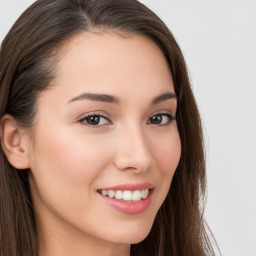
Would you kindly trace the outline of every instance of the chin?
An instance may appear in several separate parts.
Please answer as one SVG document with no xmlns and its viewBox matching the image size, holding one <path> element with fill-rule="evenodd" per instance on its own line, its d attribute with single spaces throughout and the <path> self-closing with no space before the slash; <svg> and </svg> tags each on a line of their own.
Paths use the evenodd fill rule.
<svg viewBox="0 0 256 256">
<path fill-rule="evenodd" d="M 126 232 L 121 234 L 119 233 L 116 237 L 116 239 L 115 238 L 112 240 L 116 240 L 117 244 L 118 243 L 131 244 L 135 244 L 139 243 L 145 239 L 148 235 L 150 233 L 151 227 L 147 228 L 145 228 L 138 230 L 140 229 L 136 228 L 132 230 L 126 230 Z"/>
</svg>

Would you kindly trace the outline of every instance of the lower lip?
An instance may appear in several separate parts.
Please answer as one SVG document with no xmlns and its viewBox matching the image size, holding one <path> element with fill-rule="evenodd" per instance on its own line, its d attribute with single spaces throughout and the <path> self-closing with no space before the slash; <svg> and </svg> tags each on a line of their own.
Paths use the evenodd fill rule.
<svg viewBox="0 0 256 256">
<path fill-rule="evenodd" d="M 108 204 L 117 210 L 124 213 L 129 214 L 139 214 L 147 210 L 151 202 L 153 190 L 150 190 L 147 198 L 140 201 L 134 202 L 128 202 L 117 200 L 113 198 L 110 198 L 106 196 L 104 196 L 98 193 L 99 196 Z"/>
</svg>

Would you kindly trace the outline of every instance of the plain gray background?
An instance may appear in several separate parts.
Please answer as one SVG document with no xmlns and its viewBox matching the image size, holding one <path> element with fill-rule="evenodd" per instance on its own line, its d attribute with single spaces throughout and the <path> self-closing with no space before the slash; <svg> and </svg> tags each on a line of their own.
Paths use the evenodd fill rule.
<svg viewBox="0 0 256 256">
<path fill-rule="evenodd" d="M 255 183 L 256 177 L 256 100 L 256 14 L 256 0 L 143 0 L 143 2 L 159 15 L 166 23 L 178 41 L 187 61 L 193 87 L 202 116 L 204 126 L 207 152 L 208 194 L 208 200 L 206 210 L 206 218 L 219 244 L 223 256 L 256 256 L 256 187 Z M 0 0 L 0 42 L 19 15 L 34 1 L 30 0 Z"/>
</svg>

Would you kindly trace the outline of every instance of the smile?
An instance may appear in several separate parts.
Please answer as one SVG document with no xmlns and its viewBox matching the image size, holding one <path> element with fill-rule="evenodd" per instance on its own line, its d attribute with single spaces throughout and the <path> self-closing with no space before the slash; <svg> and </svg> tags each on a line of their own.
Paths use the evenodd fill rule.
<svg viewBox="0 0 256 256">
<path fill-rule="evenodd" d="M 106 188 L 98 189 L 97 192 L 100 198 L 108 205 L 112 207 L 116 210 L 123 213 L 128 214 L 138 214 L 142 213 L 148 209 L 151 203 L 152 199 L 152 195 L 155 188 L 153 184 L 149 183 L 142 183 L 138 184 L 125 184 Z"/>
<path fill-rule="evenodd" d="M 113 190 L 98 190 L 98 194 L 99 193 L 104 196 L 111 198 L 113 198 L 117 200 L 129 202 L 135 202 L 140 201 L 147 198 L 149 194 L 149 189 L 145 189 L 141 190 L 137 190 L 133 191 L 129 190 L 123 190 L 125 191 L 119 190 L 115 191 Z"/>
</svg>

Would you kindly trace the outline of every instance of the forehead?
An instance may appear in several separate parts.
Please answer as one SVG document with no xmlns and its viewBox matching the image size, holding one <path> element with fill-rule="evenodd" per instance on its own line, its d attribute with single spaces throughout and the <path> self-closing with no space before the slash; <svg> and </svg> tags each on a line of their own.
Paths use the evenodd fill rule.
<svg viewBox="0 0 256 256">
<path fill-rule="evenodd" d="M 170 69 L 165 57 L 159 48 L 153 41 L 146 37 L 138 35 L 121 36 L 114 33 L 96 33 L 84 32 L 71 39 L 61 48 L 59 56 L 59 61 L 57 65 L 57 77 L 54 83 L 57 88 L 59 87 L 59 93 L 68 97 L 79 94 L 84 91 L 95 93 L 117 94 L 121 97 L 126 97 L 132 93 L 141 95 L 145 95 L 145 91 L 152 92 L 153 96 L 165 92 L 174 91 Z"/>
</svg>

